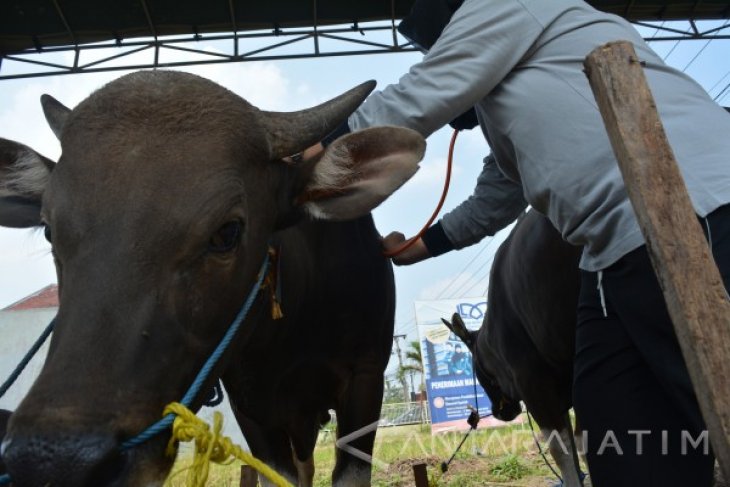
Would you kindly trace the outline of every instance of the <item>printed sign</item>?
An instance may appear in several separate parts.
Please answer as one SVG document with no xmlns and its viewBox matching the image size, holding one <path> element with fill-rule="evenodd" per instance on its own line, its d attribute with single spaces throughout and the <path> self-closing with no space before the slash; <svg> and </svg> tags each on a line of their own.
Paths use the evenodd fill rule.
<svg viewBox="0 0 730 487">
<path fill-rule="evenodd" d="M 457 430 L 467 430 L 469 426 L 466 421 L 473 407 L 478 410 L 481 417 L 491 412 L 491 403 L 474 375 L 471 353 L 465 344 L 442 323 L 441 318 L 450 319 L 455 312 L 460 314 L 468 330 L 479 330 L 486 311 L 487 303 L 483 297 L 428 301 L 415 301 L 415 313 L 421 347 L 426 385 L 432 424 L 432 433 Z M 486 418 L 480 422 L 480 427 L 503 424 L 493 418 Z"/>
</svg>

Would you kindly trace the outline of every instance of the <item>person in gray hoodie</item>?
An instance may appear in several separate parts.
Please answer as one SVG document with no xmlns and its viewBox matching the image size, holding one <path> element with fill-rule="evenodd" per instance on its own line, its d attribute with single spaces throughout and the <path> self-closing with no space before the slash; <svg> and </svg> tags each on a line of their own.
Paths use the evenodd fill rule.
<svg viewBox="0 0 730 487">
<path fill-rule="evenodd" d="M 598 11 L 580 0 L 417 0 L 402 32 L 426 53 L 397 83 L 372 94 L 326 142 L 348 131 L 383 125 L 407 126 L 426 137 L 473 107 L 482 132 L 493 152 L 486 158 L 473 195 L 431 227 L 412 247 L 392 259 L 397 265 L 407 265 L 476 243 L 508 225 L 529 205 L 547 217 L 567 241 L 582 248 L 582 284 L 577 323 L 574 392 L 574 405 L 582 427 L 587 431 L 589 469 L 595 486 L 702 486 L 711 484 L 713 459 L 705 427 L 681 352 L 600 114 L 583 69 L 583 60 L 594 48 L 616 39 L 631 40 L 645 69 L 645 73 L 696 212 L 707 234 L 727 289 L 730 283 L 730 117 L 691 77 L 666 65 L 625 19 Z M 396 231 L 383 239 L 385 250 L 395 249 L 406 239 Z M 321 149 L 315 145 L 303 155 L 310 158 Z M 687 447 L 687 436 L 697 441 L 698 447 Z"/>
</svg>

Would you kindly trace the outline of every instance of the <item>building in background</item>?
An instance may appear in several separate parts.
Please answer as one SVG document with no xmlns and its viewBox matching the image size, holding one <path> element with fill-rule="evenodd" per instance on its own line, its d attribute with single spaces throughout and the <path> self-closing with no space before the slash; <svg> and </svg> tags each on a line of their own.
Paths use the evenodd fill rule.
<svg viewBox="0 0 730 487">
<path fill-rule="evenodd" d="M 8 306 L 0 311 L 0 383 L 4 382 L 13 371 L 56 314 L 58 309 L 58 286 L 54 284 L 45 287 L 38 291 Z M 0 408 L 14 410 L 25 395 L 42 368 L 48 348 L 48 340 L 28 364 L 23 372 L 13 385 L 0 400 Z"/>
</svg>

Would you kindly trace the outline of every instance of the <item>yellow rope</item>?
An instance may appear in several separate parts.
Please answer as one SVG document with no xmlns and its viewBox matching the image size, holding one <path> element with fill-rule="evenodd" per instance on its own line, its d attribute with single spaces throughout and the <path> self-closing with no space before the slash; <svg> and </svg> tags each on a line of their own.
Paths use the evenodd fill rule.
<svg viewBox="0 0 730 487">
<path fill-rule="evenodd" d="M 199 418 L 191 411 L 180 403 L 171 403 L 165 409 L 163 415 L 176 414 L 172 428 L 172 436 L 167 448 L 168 455 L 175 455 L 177 448 L 177 442 L 183 442 L 194 441 L 195 447 L 192 465 L 188 471 L 186 483 L 188 487 L 203 487 L 207 481 L 210 462 L 221 464 L 225 463 L 236 458 L 249 465 L 259 472 L 278 487 L 293 487 L 290 483 L 274 470 L 234 443 L 228 437 L 221 435 L 222 425 L 222 413 L 215 411 L 212 432 L 209 425 Z"/>
</svg>

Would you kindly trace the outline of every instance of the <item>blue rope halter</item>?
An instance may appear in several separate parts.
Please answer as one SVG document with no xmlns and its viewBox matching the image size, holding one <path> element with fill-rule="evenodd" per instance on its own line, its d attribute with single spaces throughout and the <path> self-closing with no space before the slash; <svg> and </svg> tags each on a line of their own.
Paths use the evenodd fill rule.
<svg viewBox="0 0 730 487">
<path fill-rule="evenodd" d="M 186 393 L 179 402 L 185 406 L 189 407 L 212 370 L 233 339 L 241 324 L 247 315 L 261 287 L 269 266 L 268 255 L 264 260 L 256 282 L 239 312 L 216 348 L 204 364 Z M 167 415 L 136 436 L 122 443 L 119 450 L 124 451 L 140 445 L 172 425 L 175 415 L 171 413 Z"/>
<path fill-rule="evenodd" d="M 0 387 L 0 397 L 3 397 L 6 392 L 13 384 L 17 379 L 33 357 L 41 347 L 51 333 L 55 325 L 56 318 L 54 317 L 44 330 L 40 336 L 32 346 L 9 377 Z"/>
<path fill-rule="evenodd" d="M 249 312 L 266 276 L 270 262 L 267 254 L 264 259 L 256 281 L 240 310 L 217 346 L 204 364 L 180 402 L 184 406 L 189 407 L 220 358 L 232 341 L 245 318 Z M 134 437 L 123 442 L 120 446 L 120 451 L 125 451 L 140 445 L 171 426 L 175 418 L 175 414 L 168 414 Z M 17 378 L 30 360 L 50 334 L 55 323 L 55 317 L 24 358 L 8 380 L 0 387 L 0 398 Z M 0 475 L 0 485 L 10 484 L 11 479 L 8 474 Z"/>
</svg>

